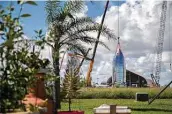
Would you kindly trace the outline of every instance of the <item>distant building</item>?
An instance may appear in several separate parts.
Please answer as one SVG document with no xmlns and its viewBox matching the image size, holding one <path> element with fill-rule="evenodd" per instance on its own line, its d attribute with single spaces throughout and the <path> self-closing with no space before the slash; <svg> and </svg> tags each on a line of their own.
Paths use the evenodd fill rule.
<svg viewBox="0 0 172 114">
<path fill-rule="evenodd" d="M 125 61 L 124 56 L 121 49 L 119 39 L 118 40 L 118 45 L 117 43 L 116 53 L 113 59 L 113 75 L 112 80 L 113 84 L 124 85 L 126 84 L 126 72 Z"/>
<path fill-rule="evenodd" d="M 128 70 L 126 70 L 126 87 L 155 87 L 155 83 L 153 81 L 149 79 L 147 79 L 140 75 Z M 112 84 L 112 77 L 111 77 L 105 82 L 100 83 L 103 84 L 111 86 Z"/>
<path fill-rule="evenodd" d="M 112 77 L 111 77 L 106 81 L 104 81 L 100 84 L 105 85 L 110 85 L 108 86 L 115 85 L 130 87 L 155 87 L 155 85 L 153 81 L 149 79 L 146 79 L 142 76 L 131 71 L 127 70 L 126 69 L 125 59 L 121 49 L 119 39 L 118 40 L 118 45 L 117 43 L 116 53 L 113 59 L 113 66 Z"/>
</svg>

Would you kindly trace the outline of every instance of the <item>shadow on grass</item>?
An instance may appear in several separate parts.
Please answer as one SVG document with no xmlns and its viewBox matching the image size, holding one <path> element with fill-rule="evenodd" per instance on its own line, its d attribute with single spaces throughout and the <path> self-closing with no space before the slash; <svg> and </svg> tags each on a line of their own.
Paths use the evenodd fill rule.
<svg viewBox="0 0 172 114">
<path fill-rule="evenodd" d="M 150 108 L 131 108 L 131 110 L 136 111 L 155 111 L 168 112 L 172 112 L 172 110 L 170 109 L 164 109 Z"/>
</svg>

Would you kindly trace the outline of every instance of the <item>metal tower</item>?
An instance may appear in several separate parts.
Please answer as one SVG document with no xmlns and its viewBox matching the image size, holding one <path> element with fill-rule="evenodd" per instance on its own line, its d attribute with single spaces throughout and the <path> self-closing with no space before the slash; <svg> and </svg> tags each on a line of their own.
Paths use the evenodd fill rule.
<svg viewBox="0 0 172 114">
<path fill-rule="evenodd" d="M 167 1 L 163 1 L 162 8 L 162 10 L 160 20 L 160 26 L 158 34 L 158 38 L 157 51 L 156 65 L 155 74 L 155 78 L 154 76 L 156 84 L 158 87 L 159 85 L 160 76 L 161 68 L 162 55 L 163 47 L 164 37 L 165 27 L 166 15 L 167 5 Z"/>
</svg>

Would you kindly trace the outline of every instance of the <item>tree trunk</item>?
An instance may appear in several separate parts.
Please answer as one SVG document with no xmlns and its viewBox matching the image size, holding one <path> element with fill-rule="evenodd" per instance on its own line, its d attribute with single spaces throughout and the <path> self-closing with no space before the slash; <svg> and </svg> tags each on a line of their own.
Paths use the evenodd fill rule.
<svg viewBox="0 0 172 114">
<path fill-rule="evenodd" d="M 71 111 L 71 99 L 69 97 L 69 111 Z"/>
<path fill-rule="evenodd" d="M 60 101 L 60 76 L 59 61 L 59 51 L 56 47 L 56 49 L 53 54 L 54 54 L 53 57 L 54 55 L 53 60 L 54 72 L 57 77 L 57 78 L 54 83 L 54 93 L 53 97 L 54 103 L 54 114 L 57 114 L 57 109 L 60 109 L 61 108 Z"/>
<path fill-rule="evenodd" d="M 1 103 L 3 102 L 1 100 L 0 107 L 0 113 L 5 113 L 5 106 L 4 108 L 5 103 Z"/>
</svg>

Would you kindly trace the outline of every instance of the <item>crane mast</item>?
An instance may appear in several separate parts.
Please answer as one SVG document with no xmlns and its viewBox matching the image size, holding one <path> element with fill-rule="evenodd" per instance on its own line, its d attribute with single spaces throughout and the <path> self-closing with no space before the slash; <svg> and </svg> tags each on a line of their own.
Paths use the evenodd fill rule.
<svg viewBox="0 0 172 114">
<path fill-rule="evenodd" d="M 155 73 L 155 77 L 154 77 L 156 85 L 159 86 L 160 75 L 161 71 L 161 65 L 162 57 L 163 45 L 164 39 L 165 25 L 166 17 L 167 5 L 167 1 L 163 1 L 162 8 L 162 10 L 160 20 L 160 26 L 158 34 L 158 40 L 157 51 L 156 66 Z"/>
</svg>

